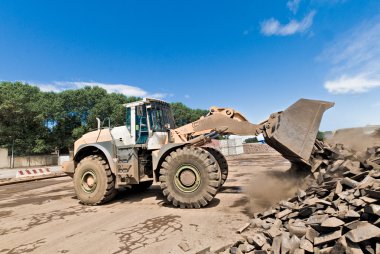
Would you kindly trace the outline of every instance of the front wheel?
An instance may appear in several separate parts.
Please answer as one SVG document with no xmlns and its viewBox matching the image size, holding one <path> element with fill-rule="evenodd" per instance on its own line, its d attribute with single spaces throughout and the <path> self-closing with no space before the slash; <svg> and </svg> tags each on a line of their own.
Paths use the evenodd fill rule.
<svg viewBox="0 0 380 254">
<path fill-rule="evenodd" d="M 222 153 L 218 150 L 210 147 L 204 147 L 204 149 L 208 151 L 211 155 L 212 154 L 218 163 L 221 173 L 220 186 L 222 186 L 225 182 L 227 180 L 228 174 L 228 163 L 226 159 Z"/>
<path fill-rule="evenodd" d="M 109 201 L 114 197 L 116 193 L 115 186 L 115 178 L 111 171 L 107 162 L 101 157 L 97 155 L 91 155 L 82 159 L 75 170 L 74 176 L 73 178 L 75 191 L 78 198 L 83 204 L 90 205 L 97 205 L 102 204 Z"/>
<path fill-rule="evenodd" d="M 161 188 L 168 201 L 172 203 L 175 206 L 179 206 L 182 208 L 198 208 L 206 206 L 213 198 L 216 194 L 220 183 L 220 174 L 218 165 L 210 153 L 203 149 L 194 147 L 183 147 L 171 152 L 165 159 L 160 170 L 160 176 Z"/>
</svg>

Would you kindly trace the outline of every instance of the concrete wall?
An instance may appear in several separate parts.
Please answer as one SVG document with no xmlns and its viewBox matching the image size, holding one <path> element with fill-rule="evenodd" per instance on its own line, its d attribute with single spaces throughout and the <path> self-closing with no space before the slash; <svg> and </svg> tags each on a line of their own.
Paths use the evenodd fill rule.
<svg viewBox="0 0 380 254">
<path fill-rule="evenodd" d="M 56 155 L 39 155 L 37 156 L 29 156 L 15 157 L 14 162 L 14 168 L 23 167 L 42 166 L 58 165 L 58 156 Z"/>
<path fill-rule="evenodd" d="M 0 152 L 0 168 L 7 168 L 9 167 L 8 150 L 9 149 L 2 149 L 1 147 Z"/>
<path fill-rule="evenodd" d="M 14 168 L 30 167 L 41 166 L 47 166 L 58 165 L 58 156 L 56 155 L 39 155 L 35 156 L 20 156 L 14 157 Z M 0 152 L 0 168 L 11 168 L 11 157 L 5 152 L 1 149 Z"/>
<path fill-rule="evenodd" d="M 223 155 L 227 156 L 236 155 L 244 153 L 242 139 L 238 138 L 234 138 L 236 139 L 222 140 L 212 140 L 212 142 L 204 146 L 214 147 L 213 148 L 220 150 Z"/>
<path fill-rule="evenodd" d="M 219 150 L 226 156 L 228 156 L 242 154 L 268 153 L 277 152 L 267 144 L 257 143 L 242 143 L 242 139 L 230 139 L 228 140 L 212 140 L 212 142 L 206 145 L 215 148 Z"/>
<path fill-rule="evenodd" d="M 244 153 L 243 147 L 243 143 L 241 138 L 234 138 L 236 139 L 220 140 L 220 149 L 223 155 L 224 154 L 226 156 L 236 155 Z"/>
<path fill-rule="evenodd" d="M 68 155 L 61 155 L 60 157 L 59 155 L 58 161 L 58 165 L 62 165 L 64 163 L 62 162 L 69 161 L 70 160 L 70 156 Z"/>
</svg>

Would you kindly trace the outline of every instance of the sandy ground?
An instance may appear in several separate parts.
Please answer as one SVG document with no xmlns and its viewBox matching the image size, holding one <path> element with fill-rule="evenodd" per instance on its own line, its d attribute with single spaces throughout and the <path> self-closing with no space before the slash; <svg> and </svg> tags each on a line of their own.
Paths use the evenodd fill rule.
<svg viewBox="0 0 380 254">
<path fill-rule="evenodd" d="M 158 185 L 154 185 L 148 190 L 140 194 L 123 192 L 119 194 L 113 202 L 102 206 L 90 207 L 79 204 L 74 193 L 71 178 L 65 177 L 11 185 L 0 187 L 0 253 L 147 253 L 185 253 L 177 245 L 185 240 L 191 248 L 187 253 L 194 253 L 210 246 L 213 251 L 242 237 L 235 231 L 248 222 L 253 211 L 262 209 L 269 205 L 268 200 L 281 199 L 289 190 L 294 191 L 294 184 L 287 185 L 288 180 L 283 172 L 289 168 L 288 162 L 276 153 L 270 154 L 243 155 L 229 159 L 230 171 L 228 180 L 210 205 L 202 209 L 185 210 L 173 207 L 167 204 Z M 274 191 L 278 185 L 285 186 L 279 191 Z"/>
</svg>

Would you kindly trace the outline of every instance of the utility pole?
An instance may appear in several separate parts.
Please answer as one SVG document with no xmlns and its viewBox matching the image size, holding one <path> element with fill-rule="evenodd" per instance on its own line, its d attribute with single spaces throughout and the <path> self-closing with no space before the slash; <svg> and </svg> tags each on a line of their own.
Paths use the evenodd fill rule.
<svg viewBox="0 0 380 254">
<path fill-rule="evenodd" d="M 15 167 L 14 166 L 14 139 L 12 140 L 12 144 L 11 159 L 11 168 Z"/>
</svg>

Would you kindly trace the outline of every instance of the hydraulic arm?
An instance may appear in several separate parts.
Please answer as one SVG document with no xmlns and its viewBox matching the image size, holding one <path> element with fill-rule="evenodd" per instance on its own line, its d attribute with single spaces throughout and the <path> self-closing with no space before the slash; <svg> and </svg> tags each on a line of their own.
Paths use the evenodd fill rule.
<svg viewBox="0 0 380 254">
<path fill-rule="evenodd" d="M 179 143 L 189 143 L 197 145 L 201 145 L 208 142 L 213 136 L 230 134 L 239 135 L 256 135 L 263 134 L 266 142 L 290 161 L 296 163 L 303 163 L 309 165 L 309 160 L 319 128 L 323 113 L 334 105 L 334 103 L 323 101 L 301 99 L 283 111 L 271 114 L 267 120 L 258 124 L 252 124 L 239 112 L 229 108 L 222 108 L 212 107 L 207 116 L 203 117 L 196 121 L 176 129 L 171 130 L 171 138 L 170 142 Z"/>
</svg>

